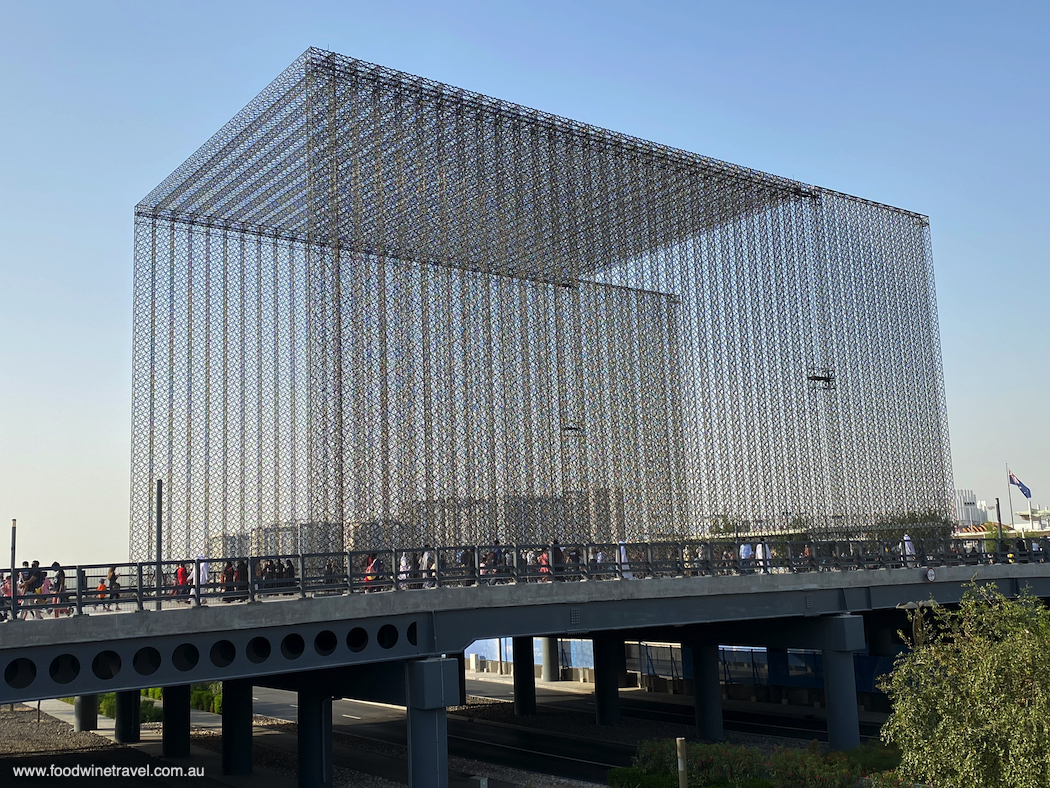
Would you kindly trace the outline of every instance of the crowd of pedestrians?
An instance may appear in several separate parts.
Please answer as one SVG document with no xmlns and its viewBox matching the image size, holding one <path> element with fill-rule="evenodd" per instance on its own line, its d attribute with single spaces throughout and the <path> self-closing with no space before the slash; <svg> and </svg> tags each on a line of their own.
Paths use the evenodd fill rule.
<svg viewBox="0 0 1050 788">
<path fill-rule="evenodd" d="M 50 571 L 40 566 L 39 561 L 28 562 L 23 561 L 21 570 L 14 573 L 14 579 L 10 572 L 4 574 L 0 586 L 0 620 L 5 620 L 12 615 L 11 599 L 13 592 L 15 615 L 22 620 L 29 618 L 41 619 L 47 616 L 59 617 L 72 614 L 66 582 L 65 572 L 57 562 L 53 563 Z"/>
<path fill-rule="evenodd" d="M 504 548 L 498 540 L 480 547 L 436 548 L 428 544 L 417 550 L 350 553 L 342 558 L 325 555 L 323 567 L 309 559 L 301 565 L 291 558 L 261 558 L 225 560 L 216 574 L 205 557 L 178 563 L 161 578 L 164 598 L 183 604 L 206 605 L 209 600 L 230 603 L 258 596 L 343 593 L 349 585 L 351 591 L 372 592 L 455 585 L 498 585 L 510 583 L 541 583 L 680 575 L 765 574 L 927 565 L 926 543 L 904 534 L 900 541 L 878 543 L 879 556 L 852 543 L 767 542 L 762 539 L 738 539 L 692 544 L 648 544 L 560 545 L 557 539 L 546 545 Z M 72 615 L 78 607 L 108 612 L 121 610 L 121 601 L 154 599 L 155 574 L 139 575 L 145 593 L 141 595 L 134 579 L 129 590 L 122 587 L 118 566 L 82 569 L 80 578 L 67 579 L 65 570 L 56 562 L 48 568 L 24 561 L 20 570 L 0 574 L 0 622 L 14 616 L 21 620 Z M 1042 540 L 996 543 L 1002 559 L 1008 562 L 1046 561 Z M 949 550 L 959 560 L 991 560 L 982 544 L 952 544 Z"/>
</svg>

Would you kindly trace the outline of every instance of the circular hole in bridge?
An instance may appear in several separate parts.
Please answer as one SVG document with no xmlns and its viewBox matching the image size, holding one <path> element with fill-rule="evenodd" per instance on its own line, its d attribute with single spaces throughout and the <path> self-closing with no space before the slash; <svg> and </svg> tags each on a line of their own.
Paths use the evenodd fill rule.
<svg viewBox="0 0 1050 788">
<path fill-rule="evenodd" d="M 49 670 L 50 677 L 56 684 L 66 684 L 71 682 L 79 675 L 80 669 L 80 665 L 79 661 L 75 656 L 68 654 L 61 654 L 52 661 Z"/>
<path fill-rule="evenodd" d="M 158 650 L 152 647 L 143 647 L 135 655 L 133 659 L 133 667 L 136 672 L 141 675 L 151 675 L 159 669 L 161 662 L 161 656 Z"/>
<path fill-rule="evenodd" d="M 366 629 L 359 627 L 355 627 L 347 634 L 347 646 L 353 652 L 358 653 L 362 651 L 367 647 L 369 638 Z"/>
<path fill-rule="evenodd" d="M 210 661 L 217 667 L 221 668 L 226 667 L 232 663 L 236 656 L 236 648 L 233 643 L 227 640 L 221 640 L 213 644 L 210 651 Z"/>
<path fill-rule="evenodd" d="M 338 641 L 334 632 L 327 630 L 319 632 L 315 637 L 314 646 L 317 653 L 322 656 L 327 656 L 333 653 L 337 646 Z"/>
<path fill-rule="evenodd" d="M 119 655 L 115 652 L 107 650 L 96 655 L 92 663 L 92 671 L 95 676 L 101 680 L 107 680 L 111 679 L 117 675 L 121 668 L 121 660 Z"/>
<path fill-rule="evenodd" d="M 377 634 L 377 641 L 383 649 L 391 649 L 397 644 L 399 637 L 398 631 L 394 625 L 390 624 L 383 625 Z"/>
<path fill-rule="evenodd" d="M 417 623 L 413 622 L 407 627 L 406 636 L 409 642 L 413 646 L 418 646 L 418 636 Z"/>
<path fill-rule="evenodd" d="M 22 689 L 29 686 L 36 679 L 36 666 L 32 661 L 26 658 L 16 658 L 9 663 L 5 670 L 4 677 L 7 684 L 14 689 Z"/>
<path fill-rule="evenodd" d="M 246 655 L 250 661 L 256 664 L 261 663 L 268 659 L 271 653 L 271 647 L 270 642 L 264 637 L 260 636 L 252 639 L 248 644 L 246 650 Z"/>
<path fill-rule="evenodd" d="M 186 672 L 196 667 L 199 661 L 199 650 L 192 644 L 187 643 L 179 646 L 175 649 L 172 655 L 172 663 L 178 671 Z"/>
<path fill-rule="evenodd" d="M 301 656 L 305 648 L 305 641 L 298 633 L 292 633 L 284 637 L 281 646 L 281 653 L 286 659 L 293 660 Z"/>
</svg>

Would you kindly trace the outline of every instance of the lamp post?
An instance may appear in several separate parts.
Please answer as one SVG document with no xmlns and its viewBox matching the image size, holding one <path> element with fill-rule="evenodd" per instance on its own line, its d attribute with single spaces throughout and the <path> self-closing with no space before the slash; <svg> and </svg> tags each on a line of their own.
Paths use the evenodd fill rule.
<svg viewBox="0 0 1050 788">
<path fill-rule="evenodd" d="M 996 501 L 996 511 L 998 526 L 998 537 L 996 549 L 1000 562 L 1002 559 L 1002 522 L 999 498 L 997 496 Z"/>
<path fill-rule="evenodd" d="M 17 621 L 17 610 L 16 559 L 16 520 L 12 518 L 11 537 L 11 564 L 10 589 L 11 621 Z"/>
<path fill-rule="evenodd" d="M 162 607 L 163 573 L 162 568 L 162 523 L 163 501 L 163 480 L 158 479 L 156 485 L 156 552 L 155 556 L 156 562 L 155 577 L 156 593 L 155 610 L 160 611 Z"/>
</svg>

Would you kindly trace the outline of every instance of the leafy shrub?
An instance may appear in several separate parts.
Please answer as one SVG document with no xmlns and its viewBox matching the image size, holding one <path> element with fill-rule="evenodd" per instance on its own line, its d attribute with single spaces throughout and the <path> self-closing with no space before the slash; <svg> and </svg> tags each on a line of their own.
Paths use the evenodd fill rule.
<svg viewBox="0 0 1050 788">
<path fill-rule="evenodd" d="M 677 773 L 648 773 L 637 767 L 620 767 L 611 769 L 607 772 L 607 784 L 613 788 L 678 788 Z"/>
<path fill-rule="evenodd" d="M 163 717 L 162 709 L 156 707 L 152 699 L 144 698 L 140 700 L 140 723 L 161 721 Z M 106 693 L 98 695 L 98 713 L 105 717 L 115 718 L 116 712 L 116 697 L 115 693 Z"/>
<path fill-rule="evenodd" d="M 647 774 L 677 773 L 677 754 L 675 740 L 649 740 L 641 742 L 637 747 L 636 753 L 632 760 L 632 765 L 642 773 Z"/>
<path fill-rule="evenodd" d="M 106 693 L 98 695 L 98 713 L 109 718 L 115 718 L 116 706 L 116 700 L 115 693 Z"/>
<path fill-rule="evenodd" d="M 901 757 L 901 752 L 899 748 L 893 745 L 884 743 L 876 739 L 872 739 L 860 746 L 845 753 L 850 762 L 866 774 L 874 774 L 896 769 L 900 765 Z"/>
<path fill-rule="evenodd" d="M 879 684 L 890 697 L 894 708 L 882 731 L 883 738 L 902 748 L 900 774 L 917 782 L 928 782 L 944 788 L 1044 788 L 1050 784 L 1050 633 L 1050 613 L 1040 600 L 1025 592 L 1016 601 L 1007 598 L 993 585 L 973 585 L 966 592 L 957 610 L 938 607 L 927 613 L 919 609 L 911 615 L 911 650 L 898 658 L 892 673 Z"/>
<path fill-rule="evenodd" d="M 866 776 L 881 771 L 897 757 L 893 750 L 876 745 L 859 748 L 851 753 L 823 752 L 816 741 L 807 750 L 777 749 L 771 756 L 765 756 L 759 749 L 722 743 L 690 743 L 687 748 L 687 771 L 689 788 L 723 786 L 727 788 L 856 788 Z M 674 740 L 642 742 L 632 762 L 634 768 L 616 779 L 637 780 L 639 774 L 672 780 L 667 784 L 677 786 L 677 754 Z M 616 784 L 627 786 L 627 781 Z"/>
<path fill-rule="evenodd" d="M 163 721 L 163 713 L 162 708 L 156 707 L 153 699 L 145 698 L 141 701 L 140 710 L 140 723 L 157 722 Z"/>
</svg>

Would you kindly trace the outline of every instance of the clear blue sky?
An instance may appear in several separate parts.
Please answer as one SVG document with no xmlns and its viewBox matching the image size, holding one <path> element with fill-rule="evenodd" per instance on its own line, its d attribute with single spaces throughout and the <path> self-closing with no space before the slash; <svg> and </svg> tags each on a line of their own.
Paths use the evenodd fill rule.
<svg viewBox="0 0 1050 788">
<path fill-rule="evenodd" d="M 0 531 L 18 517 L 20 557 L 86 563 L 127 557 L 130 433 L 130 363 L 133 206 L 306 48 L 313 45 L 700 153 L 928 214 L 931 220 L 956 487 L 1006 499 L 1005 462 L 1050 506 L 1048 302 L 1050 3 L 879 2 L 591 3 L 285 2 L 0 2 Z"/>
</svg>

